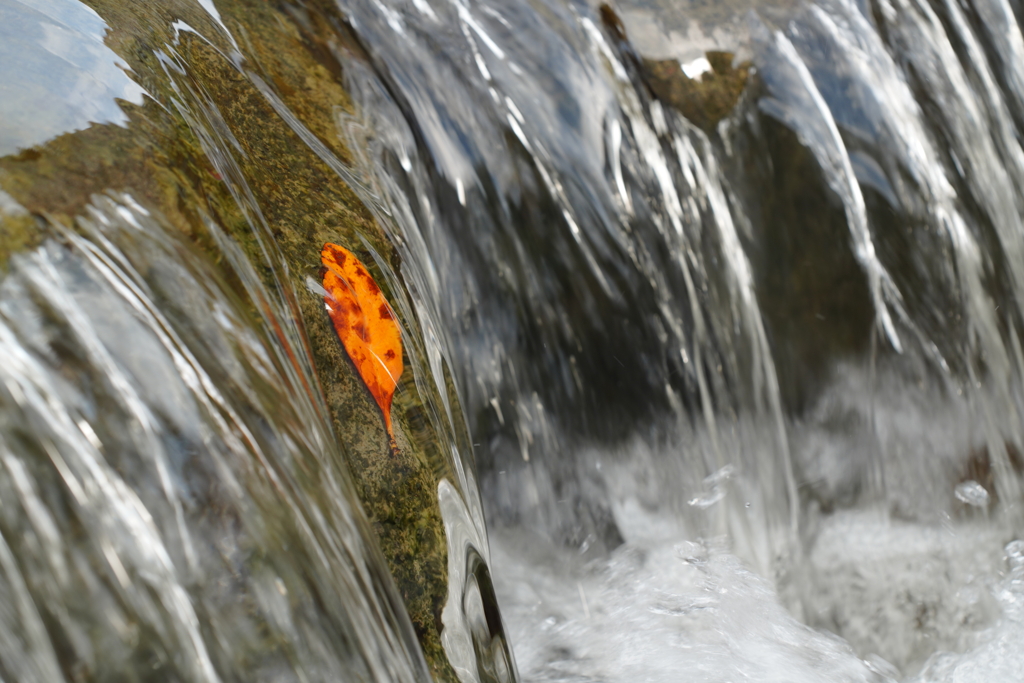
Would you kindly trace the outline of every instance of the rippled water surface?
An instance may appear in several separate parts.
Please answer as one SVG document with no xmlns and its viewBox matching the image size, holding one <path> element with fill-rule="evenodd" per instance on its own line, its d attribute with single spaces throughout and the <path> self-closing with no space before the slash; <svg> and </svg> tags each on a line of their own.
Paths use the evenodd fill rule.
<svg viewBox="0 0 1024 683">
<path fill-rule="evenodd" d="M 143 89 L 126 74 L 124 62 L 103 43 L 107 27 L 99 15 L 85 5 L 74 0 L 37 1 L 31 0 L 5 0 L 0 6 L 0 72 L 0 115 L 5 119 L 0 135 L 0 154 L 8 154 L 18 149 L 40 143 L 59 134 L 85 128 L 91 123 L 123 123 L 127 118 L 114 99 L 141 103 Z"/>
</svg>

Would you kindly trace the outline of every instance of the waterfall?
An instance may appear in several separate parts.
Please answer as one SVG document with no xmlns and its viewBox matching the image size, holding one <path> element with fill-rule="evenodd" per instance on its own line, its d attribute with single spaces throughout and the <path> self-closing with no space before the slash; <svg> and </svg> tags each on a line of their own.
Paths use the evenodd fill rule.
<svg viewBox="0 0 1024 683">
<path fill-rule="evenodd" d="M 1020 32 L 1010 7 L 865 4 L 819 1 L 776 23 L 752 16 L 749 33 L 757 84 L 715 130 L 701 130 L 650 94 L 641 58 L 612 21 L 604 23 L 584 5 L 545 6 L 542 20 L 531 3 L 408 3 L 344 5 L 370 66 L 348 73 L 362 115 L 344 122 L 356 147 L 368 150 L 361 171 L 391 203 L 390 228 L 432 285 L 447 293 L 434 312 L 443 322 L 470 413 L 494 437 L 476 451 L 491 520 L 500 527 L 529 528 L 586 552 L 644 536 L 622 502 L 632 497 L 678 516 L 684 537 L 727 533 L 732 549 L 762 573 L 775 576 L 791 607 L 813 621 L 820 597 L 804 588 L 803 550 L 828 545 L 820 511 L 869 507 L 930 524 L 964 513 L 965 486 L 979 486 L 998 503 L 1003 524 L 1015 529 L 1019 506 L 1020 438 L 1020 204 L 1012 188 L 1018 167 L 1016 61 Z M 641 445 L 607 429 L 653 422 L 660 437 Z M 825 254 L 787 245 L 805 232 Z M 800 213 L 802 203 L 813 204 L 801 218 L 771 211 L 783 203 Z M 897 657 L 903 667 L 919 656 L 911 643 Z M 794 149 L 810 155 L 794 166 Z M 661 480 L 623 486 L 636 477 Z"/>
<path fill-rule="evenodd" d="M 798 6 L 754 6 L 729 26 L 737 55 L 712 52 L 684 66 L 653 59 L 641 28 L 684 16 L 661 2 L 594 6 L 582 0 L 311 0 L 278 8 L 223 0 L 130 6 L 106 0 L 0 0 L 0 82 L 12 95 L 0 108 L 0 284 L 0 594 L 0 679 L 52 681 L 153 676 L 180 681 L 340 679 L 504 683 L 517 680 L 1012 681 L 1018 665 L 1024 412 L 1024 148 L 1024 43 L 1016 7 L 1005 0 L 821 0 Z M 318 253 L 326 241 L 358 253 L 399 326 L 406 364 L 394 398 L 395 443 L 325 315 Z"/>
</svg>

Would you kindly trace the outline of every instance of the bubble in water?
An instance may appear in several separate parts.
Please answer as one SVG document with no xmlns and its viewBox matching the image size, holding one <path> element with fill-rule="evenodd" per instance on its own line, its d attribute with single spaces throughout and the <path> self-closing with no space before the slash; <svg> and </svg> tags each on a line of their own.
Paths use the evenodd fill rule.
<svg viewBox="0 0 1024 683">
<path fill-rule="evenodd" d="M 706 509 L 721 501 L 725 496 L 725 490 L 716 486 L 713 490 L 704 495 L 696 497 L 688 501 L 688 505 L 702 509 Z"/>
<path fill-rule="evenodd" d="M 1006 556 L 1012 570 L 1018 570 L 1024 568 L 1024 541 L 1020 540 L 1013 540 L 1005 546 L 1005 550 Z"/>
<path fill-rule="evenodd" d="M 957 485 L 954 491 L 955 497 L 962 502 L 973 507 L 984 508 L 988 506 L 990 501 L 990 495 L 984 487 L 974 480 L 968 480 Z"/>
<path fill-rule="evenodd" d="M 688 505 L 702 509 L 707 509 L 722 500 L 726 494 L 724 483 L 731 479 L 735 471 L 735 467 L 731 464 L 725 466 L 717 471 L 706 477 L 703 482 L 705 489 L 703 494 L 688 501 Z"/>
</svg>

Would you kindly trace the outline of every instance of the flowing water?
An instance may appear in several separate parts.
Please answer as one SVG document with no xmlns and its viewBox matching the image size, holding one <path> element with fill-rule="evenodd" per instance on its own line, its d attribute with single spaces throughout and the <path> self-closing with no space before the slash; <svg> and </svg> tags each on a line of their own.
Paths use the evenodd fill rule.
<svg viewBox="0 0 1024 683">
<path fill-rule="evenodd" d="M 216 263 L 128 193 L 97 194 L 70 228 L 54 218 L 52 238 L 13 257 L 0 285 L 0 677 L 4 680 L 427 680 L 430 674 L 363 508 L 323 396 L 301 303 L 323 295 L 313 278 L 295 288 L 254 187 L 239 170 L 243 153 L 212 97 L 190 80 L 180 36 L 199 33 L 369 209 L 400 258 L 397 269 L 367 240 L 404 322 L 413 378 L 442 455 L 433 465 L 449 557 L 441 643 L 459 681 L 595 681 L 1015 681 L 1024 663 L 1024 544 L 1020 541 L 1024 463 L 1024 148 L 1024 44 L 1016 7 L 1005 0 L 836 0 L 731 9 L 724 26 L 662 36 L 678 57 L 705 49 L 703 30 L 751 61 L 750 80 L 732 113 L 714 126 L 699 128 L 652 93 L 643 31 L 711 11 L 664 2 L 624 5 L 625 28 L 609 11 L 570 0 L 337 0 L 326 40 L 354 106 L 333 111 L 352 158 L 334 156 L 247 60 L 253 47 L 212 2 L 199 2 L 207 28 L 176 20 L 158 61 L 176 96 L 164 104 L 187 122 L 237 205 L 260 261 L 252 264 L 223 225 L 207 216 L 199 238 Z M 28 26 L 5 41 L 51 79 L 10 81 L 0 154 L 97 122 L 125 123 L 111 97 L 139 103 L 144 92 L 103 43 L 103 19 L 74 0 L 0 0 L 0 13 Z M 35 89 L 67 106 L 35 119 L 24 115 Z M 312 8 L 288 9 L 297 26 L 314 25 Z M 0 213 L 25 214 L 13 197 L 0 193 Z"/>
<path fill-rule="evenodd" d="M 273 678 L 292 668 L 328 678 L 427 680 L 410 629 L 396 615 L 402 609 L 361 514 L 351 506 L 355 496 L 320 408 L 310 392 L 309 368 L 298 363 L 272 307 L 256 312 L 241 304 L 211 267 L 129 197 L 98 199 L 79 224 L 87 229 L 86 237 L 67 232 L 65 245 L 51 243 L 15 261 L 3 285 L 3 464 L 3 674 L 11 680 L 60 680 L 69 649 L 78 656 L 79 674 L 105 680 L 133 669 L 154 680 L 218 681 L 233 671 L 250 671 L 258 679 Z M 248 263 L 236 257 L 234 275 L 253 288 L 254 299 L 270 301 Z"/>
</svg>

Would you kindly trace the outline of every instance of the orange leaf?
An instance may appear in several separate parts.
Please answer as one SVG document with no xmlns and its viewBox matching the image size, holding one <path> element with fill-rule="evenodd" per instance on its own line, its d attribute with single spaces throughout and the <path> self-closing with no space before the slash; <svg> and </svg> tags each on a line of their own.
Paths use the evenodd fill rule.
<svg viewBox="0 0 1024 683">
<path fill-rule="evenodd" d="M 402 345 L 399 328 L 394 319 L 394 313 L 366 268 L 351 252 L 338 245 L 326 243 L 321 250 L 322 280 L 326 292 L 325 305 L 340 340 L 368 389 L 381 409 L 392 448 L 397 448 L 392 428 L 390 412 L 393 396 L 403 369 Z"/>
</svg>

